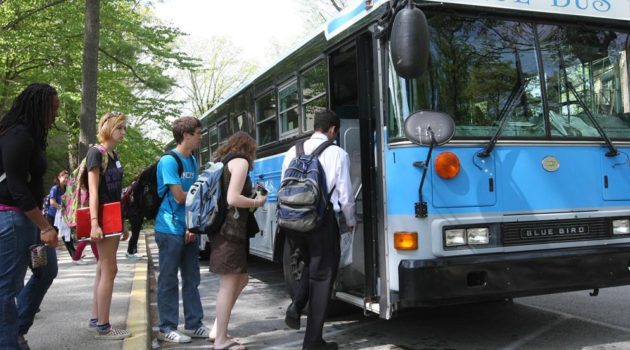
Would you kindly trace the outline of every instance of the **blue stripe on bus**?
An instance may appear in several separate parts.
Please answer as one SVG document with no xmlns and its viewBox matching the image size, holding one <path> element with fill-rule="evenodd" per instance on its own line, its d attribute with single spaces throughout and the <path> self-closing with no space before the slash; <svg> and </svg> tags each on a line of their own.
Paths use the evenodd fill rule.
<svg viewBox="0 0 630 350">
<path fill-rule="evenodd" d="M 282 163 L 284 159 L 284 153 L 256 160 L 254 163 L 254 167 L 250 173 L 250 176 L 252 183 L 261 182 L 269 192 L 267 203 L 273 203 L 277 202 L 277 191 L 280 185 Z"/>
<path fill-rule="evenodd" d="M 621 148 L 622 153 L 614 158 L 606 157 L 607 148 L 594 146 L 499 146 L 493 151 L 491 157 L 484 159 L 475 156 L 481 147 L 439 147 L 434 150 L 431 165 L 423 189 L 424 201 L 428 202 L 429 214 L 445 215 L 487 212 L 525 213 L 535 211 L 545 211 L 630 206 L 630 184 L 629 147 Z M 387 150 L 386 158 L 387 213 L 391 215 L 412 215 L 418 198 L 418 190 L 423 169 L 412 166 L 414 162 L 425 160 L 428 147 L 407 147 Z M 461 172 L 452 180 L 443 180 L 433 172 L 433 160 L 443 151 L 453 152 L 460 158 Z M 543 169 L 542 160 L 549 155 L 558 159 L 560 165 L 557 171 L 550 172 Z"/>
</svg>

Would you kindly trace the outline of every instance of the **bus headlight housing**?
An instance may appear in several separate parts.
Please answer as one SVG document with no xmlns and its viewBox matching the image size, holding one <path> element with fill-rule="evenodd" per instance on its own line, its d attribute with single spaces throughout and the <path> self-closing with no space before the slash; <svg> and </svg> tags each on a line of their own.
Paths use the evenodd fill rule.
<svg viewBox="0 0 630 350">
<path fill-rule="evenodd" d="M 445 231 L 445 245 L 448 247 L 461 246 L 466 244 L 466 231 L 463 229 L 450 229 Z"/>
<path fill-rule="evenodd" d="M 467 229 L 467 243 L 470 245 L 489 244 L 489 232 L 488 228 L 484 227 L 482 228 L 471 228 Z"/>
<path fill-rule="evenodd" d="M 630 234 L 630 220 L 628 219 L 618 219 L 612 221 L 612 231 L 613 235 L 617 235 Z"/>
</svg>

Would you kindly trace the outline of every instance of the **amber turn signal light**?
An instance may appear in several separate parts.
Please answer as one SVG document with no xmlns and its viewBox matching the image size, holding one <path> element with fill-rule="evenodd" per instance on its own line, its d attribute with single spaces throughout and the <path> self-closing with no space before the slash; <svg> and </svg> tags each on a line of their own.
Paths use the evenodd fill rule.
<svg viewBox="0 0 630 350">
<path fill-rule="evenodd" d="M 394 247 L 398 250 L 418 250 L 418 236 L 417 232 L 394 232 Z"/>
<path fill-rule="evenodd" d="M 438 175 L 439 176 L 444 179 L 451 179 L 457 176 L 460 170 L 460 162 L 458 158 L 455 154 L 451 152 L 446 151 L 439 154 L 436 158 L 434 164 L 435 170 Z"/>
</svg>

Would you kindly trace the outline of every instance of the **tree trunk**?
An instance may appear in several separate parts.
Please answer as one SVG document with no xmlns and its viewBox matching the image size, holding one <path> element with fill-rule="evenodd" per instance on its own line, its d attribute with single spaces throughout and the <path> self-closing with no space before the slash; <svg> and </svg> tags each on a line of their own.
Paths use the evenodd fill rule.
<svg viewBox="0 0 630 350">
<path fill-rule="evenodd" d="M 96 142 L 96 115 L 97 93 L 98 59 L 99 36 L 100 24 L 100 0 L 86 0 L 84 43 L 82 75 L 82 92 L 81 97 L 80 120 L 79 155 L 77 159 L 82 159 L 86 155 L 89 145 Z"/>
</svg>

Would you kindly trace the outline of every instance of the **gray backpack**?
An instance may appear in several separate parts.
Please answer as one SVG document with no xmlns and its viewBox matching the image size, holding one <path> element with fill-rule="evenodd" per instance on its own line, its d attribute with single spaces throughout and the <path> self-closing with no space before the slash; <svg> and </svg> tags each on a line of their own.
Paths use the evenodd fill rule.
<svg viewBox="0 0 630 350">
<path fill-rule="evenodd" d="M 200 174 L 198 178 L 189 189 L 186 198 L 186 226 L 191 232 L 198 233 L 203 233 L 212 226 L 220 225 L 224 219 L 221 215 L 221 180 L 224 166 L 222 162 L 210 163 L 210 166 Z"/>
<path fill-rule="evenodd" d="M 325 215 L 333 189 L 329 192 L 327 191 L 326 176 L 317 157 L 329 146 L 333 144 L 330 140 L 323 143 L 309 155 L 304 154 L 304 140 L 296 144 L 296 156 L 285 171 L 283 180 L 278 191 L 277 224 L 280 228 L 297 232 L 310 232 L 319 227 Z"/>
</svg>

